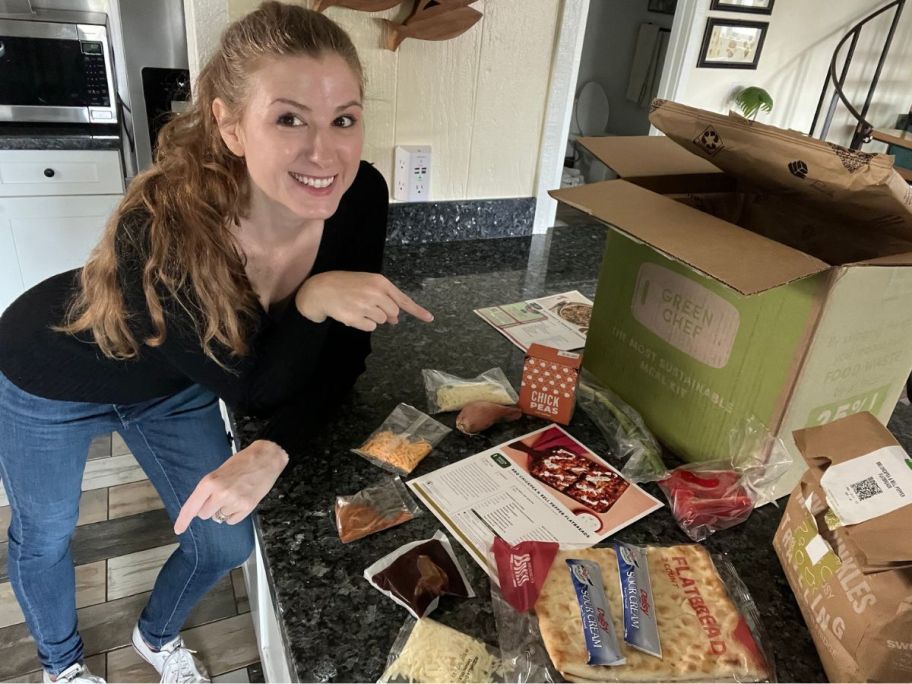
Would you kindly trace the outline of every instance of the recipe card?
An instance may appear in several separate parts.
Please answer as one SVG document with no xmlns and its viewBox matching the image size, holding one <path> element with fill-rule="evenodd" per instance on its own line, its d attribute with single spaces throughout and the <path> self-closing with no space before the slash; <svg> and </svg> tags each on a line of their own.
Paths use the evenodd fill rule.
<svg viewBox="0 0 912 684">
<path fill-rule="evenodd" d="M 593 303 L 577 290 L 512 304 L 476 309 L 475 313 L 524 351 L 535 343 L 566 351 L 584 347 L 591 317 Z"/>
<path fill-rule="evenodd" d="M 562 547 L 590 547 L 662 506 L 660 501 L 626 479 L 616 470 L 557 425 L 550 425 L 412 480 L 407 484 L 454 535 L 476 561 L 492 576 L 497 572 L 488 566 L 487 552 L 497 535 L 512 545 L 529 540 L 558 542 Z"/>
</svg>

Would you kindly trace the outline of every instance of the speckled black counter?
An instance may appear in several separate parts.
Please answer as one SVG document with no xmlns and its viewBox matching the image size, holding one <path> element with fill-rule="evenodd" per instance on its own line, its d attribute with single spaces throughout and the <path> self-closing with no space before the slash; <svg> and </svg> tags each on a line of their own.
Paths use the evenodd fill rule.
<svg viewBox="0 0 912 684">
<path fill-rule="evenodd" d="M 107 127 L 100 131 L 94 132 L 83 127 L 78 128 L 46 126 L 12 125 L 0 125 L 0 150 L 120 150 L 122 143 L 115 126 L 111 129 Z"/>
<path fill-rule="evenodd" d="M 304 681 L 375 681 L 382 672 L 389 649 L 408 613 L 371 587 L 362 577 L 365 566 L 402 544 L 429 536 L 441 526 L 429 512 L 412 522 L 347 545 L 339 543 L 331 510 L 335 495 L 353 493 L 377 479 L 383 472 L 348 451 L 370 433 L 400 401 L 426 407 L 420 372 L 426 366 L 469 376 L 498 365 L 517 384 L 523 354 L 473 313 L 472 309 L 575 288 L 592 297 L 603 245 L 602 228 L 573 226 L 556 229 L 544 236 L 388 248 L 387 275 L 437 315 L 434 323 L 426 326 L 411 320 L 376 332 L 367 371 L 339 415 L 305 452 L 294 454 L 292 463 L 259 509 L 259 528 L 288 650 L 298 677 Z M 771 545 L 782 510 L 769 506 L 756 511 L 744 525 L 712 536 L 707 545 L 713 552 L 728 553 L 758 604 L 773 651 L 780 681 L 826 681 L 816 651 Z M 487 581 L 479 567 L 456 545 L 479 597 L 468 601 L 444 599 L 433 618 L 497 643 Z M 525 417 L 520 422 L 496 428 L 483 436 L 469 438 L 453 431 L 415 472 L 425 473 L 545 424 Z M 636 543 L 683 543 L 688 541 L 664 508 L 618 534 L 618 538 Z M 599 431 L 579 410 L 569 431 L 601 455 L 609 453 Z M 907 408 L 892 425 L 901 438 L 912 444 L 912 413 Z M 453 426 L 454 414 L 447 414 L 442 421 Z M 656 486 L 646 487 L 664 501 Z M 243 422 L 242 435 L 254 426 Z"/>
<path fill-rule="evenodd" d="M 535 197 L 513 198 L 452 201 L 391 203 L 389 213 L 388 243 L 400 245 L 447 241 L 526 236 L 532 232 L 535 209 Z"/>
</svg>

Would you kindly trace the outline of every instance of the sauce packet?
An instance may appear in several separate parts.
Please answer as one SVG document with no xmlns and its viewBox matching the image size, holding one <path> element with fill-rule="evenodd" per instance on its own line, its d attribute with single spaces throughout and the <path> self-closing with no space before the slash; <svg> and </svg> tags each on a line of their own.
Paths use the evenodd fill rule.
<svg viewBox="0 0 912 684">
<path fill-rule="evenodd" d="M 441 595 L 449 595 L 465 598 L 473 598 L 475 594 L 456 558 L 449 540 L 443 532 L 437 531 L 431 539 L 412 542 L 402 546 L 365 569 L 364 576 L 370 584 L 405 608 L 417 619 L 430 614 L 437 606 Z"/>
<path fill-rule="evenodd" d="M 420 513 L 420 509 L 398 476 L 386 478 L 349 496 L 337 496 L 334 509 L 337 529 L 341 542 L 347 543 L 395 526 L 410 520 Z"/>
</svg>

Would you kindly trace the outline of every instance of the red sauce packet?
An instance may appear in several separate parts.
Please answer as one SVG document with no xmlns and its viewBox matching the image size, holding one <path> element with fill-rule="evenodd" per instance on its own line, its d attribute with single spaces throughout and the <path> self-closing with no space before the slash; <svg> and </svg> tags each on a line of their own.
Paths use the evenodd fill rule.
<svg viewBox="0 0 912 684">
<path fill-rule="evenodd" d="M 526 541 L 512 546 L 499 537 L 495 537 L 492 548 L 496 561 L 501 592 L 505 600 L 518 612 L 528 612 L 533 608 L 560 546 L 556 542 Z"/>
</svg>

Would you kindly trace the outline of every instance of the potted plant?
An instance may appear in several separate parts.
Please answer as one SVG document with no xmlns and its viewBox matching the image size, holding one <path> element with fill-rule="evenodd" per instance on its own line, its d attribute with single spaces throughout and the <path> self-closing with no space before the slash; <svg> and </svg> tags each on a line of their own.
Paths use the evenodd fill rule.
<svg viewBox="0 0 912 684">
<path fill-rule="evenodd" d="M 773 105 L 773 100 L 769 93 L 763 89 L 755 86 L 751 86 L 742 89 L 735 94 L 734 100 L 744 117 L 755 121 L 757 114 L 761 111 L 769 113 L 772 109 Z"/>
</svg>

